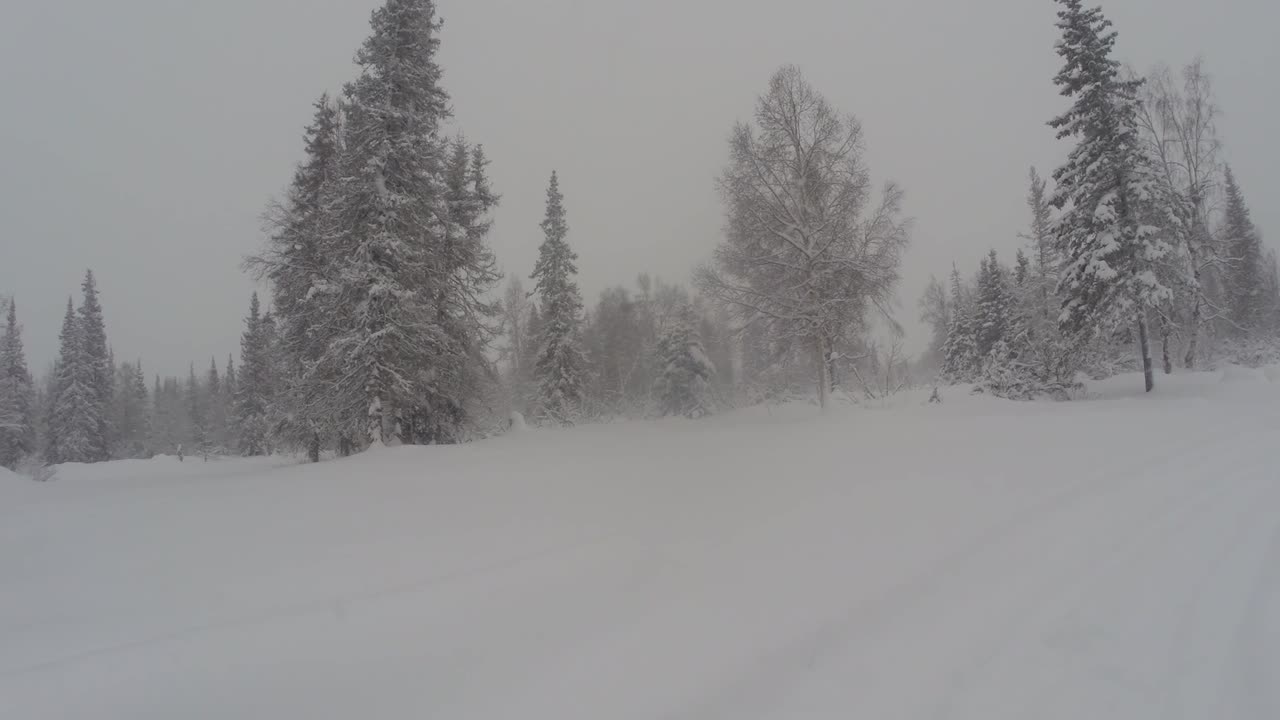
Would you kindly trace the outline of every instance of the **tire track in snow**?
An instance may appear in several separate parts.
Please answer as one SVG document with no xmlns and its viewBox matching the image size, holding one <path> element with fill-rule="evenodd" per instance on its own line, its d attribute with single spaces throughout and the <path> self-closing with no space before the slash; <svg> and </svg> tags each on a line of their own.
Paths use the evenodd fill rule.
<svg viewBox="0 0 1280 720">
<path fill-rule="evenodd" d="M 1130 488 L 1133 484 L 1156 476 L 1159 469 L 1185 469 L 1184 461 L 1195 458 L 1218 459 L 1212 450 L 1233 440 L 1237 427 L 1220 427 L 1216 441 L 1208 445 L 1183 445 L 1170 453 L 1161 454 L 1162 445 L 1116 467 L 1102 460 L 1092 465 L 1093 471 L 1080 479 L 1021 508 L 1011 508 L 1010 514 L 989 525 L 955 550 L 949 552 L 905 580 L 858 604 L 840 617 L 818 623 L 813 630 L 801 634 L 752 662 L 732 683 L 706 694 L 673 717 L 741 717 L 744 713 L 762 715 L 768 705 L 786 694 L 786 678 L 806 674 L 831 654 L 851 645 L 860 634 L 877 632 L 888 625 L 892 619 L 913 612 L 929 595 L 928 588 L 965 577 L 971 565 L 990 551 L 1005 547 L 1008 540 L 1092 501 L 1097 501 Z"/>
<path fill-rule="evenodd" d="M 1237 517 L 1241 492 L 1259 490 L 1253 483 L 1205 481 L 1199 479 L 1210 469 L 1233 478 L 1232 471 L 1244 464 L 1239 461 L 1222 466 L 1213 461 L 1221 457 L 1239 458 L 1239 454 L 1228 454 L 1221 452 L 1237 445 L 1246 445 L 1251 436 L 1242 436 L 1216 445 L 1218 452 L 1189 467 L 1179 466 L 1189 479 L 1192 488 L 1173 500 L 1166 509 L 1126 532 L 1125 538 L 1102 549 L 1083 554 L 1085 562 L 1075 564 L 1070 573 L 1055 572 L 1037 595 L 1037 600 L 1023 605 L 1016 613 L 1016 620 L 1004 627 L 999 645 L 983 655 L 982 663 L 966 671 L 964 683 L 957 681 L 950 696 L 940 707 L 939 717 L 946 717 L 960 706 L 960 700 L 990 680 L 996 664 L 1019 650 L 1018 639 L 1028 635 L 1027 629 L 1058 627 L 1086 607 L 1086 600 L 1100 590 L 1106 592 L 1141 575 L 1147 566 L 1137 560 L 1155 549 L 1167 554 L 1170 546 L 1188 539 L 1215 538 L 1213 534 L 1183 532 L 1198 522 L 1218 523 L 1224 509 L 1230 517 Z M 1015 712 L 1016 717 L 1037 715 L 1035 705 L 1044 701 L 1046 695 L 1053 695 L 1067 679 L 1060 679 Z M 1183 602 L 1177 617 L 1184 618 L 1173 627 L 1180 627 L 1192 613 L 1194 602 L 1189 598 Z M 1219 546 L 1212 556 L 1218 559 L 1230 552 L 1234 540 Z M 1176 705 L 1170 700 L 1162 717 L 1170 717 L 1168 709 Z M 1172 691 L 1176 687 L 1164 681 L 1160 687 Z M 1090 559 L 1096 555 L 1103 557 L 1102 563 L 1093 563 Z M 1020 647 L 1024 656 L 1029 648 Z M 1257 509 L 1256 503 L 1244 506 Z M 1203 584 L 1201 578 L 1192 584 Z"/>
<path fill-rule="evenodd" d="M 1261 480 L 1262 489 L 1268 493 L 1248 504 L 1235 507 L 1223 518 L 1218 518 L 1218 526 L 1200 534 L 1206 540 L 1225 536 L 1226 540 L 1211 554 L 1203 558 L 1199 566 L 1200 574 L 1181 603 L 1175 632 L 1175 652 L 1171 652 L 1166 665 L 1165 681 L 1166 699 L 1163 718 L 1185 717 L 1198 718 L 1202 713 L 1189 712 L 1181 695 L 1189 685 L 1191 665 L 1204 662 L 1205 649 L 1197 646 L 1195 637 L 1203 619 L 1221 617 L 1221 609 L 1213 606 L 1212 600 L 1217 598 L 1223 586 L 1221 572 L 1224 568 L 1230 570 L 1233 560 L 1240 556 L 1240 550 L 1248 551 L 1248 543 L 1256 539 L 1259 519 L 1268 517 L 1274 513 L 1275 504 L 1274 491 L 1269 464 L 1261 466 L 1235 462 L 1232 467 L 1239 469 L 1244 465 L 1244 479 Z M 1181 536 L 1174 536 L 1173 541 L 1186 540 Z"/>
<path fill-rule="evenodd" d="M 1250 601 L 1236 631 L 1236 659 L 1246 695 L 1244 699 L 1251 710 L 1250 718 L 1280 718 L 1280 690 L 1277 686 L 1277 678 L 1280 671 L 1280 623 L 1277 619 L 1280 605 L 1280 523 L 1277 523 L 1271 534 L 1268 550 L 1263 556 L 1263 563 L 1252 589 Z M 1269 512 L 1275 518 L 1276 504 L 1271 504 Z"/>
<path fill-rule="evenodd" d="M 1224 502 L 1230 498 L 1232 488 L 1210 485 L 1180 494 L 1141 522 L 1127 526 L 1124 535 L 1115 537 L 1101 546 L 1094 547 L 1087 536 L 1081 540 L 1082 552 L 1077 552 L 1075 562 L 1068 566 L 1054 565 L 1046 580 L 1042 579 L 1026 592 L 1030 596 L 1002 615 L 1002 620 L 993 633 L 974 643 L 976 651 L 967 656 L 973 658 L 952 680 L 939 699 L 937 717 L 951 717 L 963 704 L 963 700 L 977 686 L 989 681 L 996 665 L 1019 647 L 1020 642 L 1029 636 L 1034 628 L 1053 624 L 1044 620 L 1044 610 L 1061 604 L 1064 597 L 1082 598 L 1109 582 L 1117 572 L 1133 566 L 1135 558 L 1202 516 L 1208 505 Z M 1079 607 L 1079 600 L 1066 604 L 1068 615 Z M 1052 610 L 1060 619 L 1065 616 Z"/>
<path fill-rule="evenodd" d="M 424 592 L 447 585 L 510 571 L 523 566 L 606 542 L 619 533 L 609 533 L 598 536 L 569 542 L 494 561 L 470 568 L 463 568 L 413 581 L 372 590 L 282 605 L 228 618 L 201 623 L 159 633 L 136 640 L 107 645 L 23 666 L 0 669 L 0 681 L 159 645 L 212 632 L 270 624 L 278 621 L 311 615 L 342 614 L 352 608 L 393 597 Z"/>
</svg>

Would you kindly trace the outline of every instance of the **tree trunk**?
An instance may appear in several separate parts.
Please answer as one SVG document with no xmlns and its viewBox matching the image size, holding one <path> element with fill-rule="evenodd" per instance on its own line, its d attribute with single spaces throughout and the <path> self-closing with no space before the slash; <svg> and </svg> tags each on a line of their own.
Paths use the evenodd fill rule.
<svg viewBox="0 0 1280 720">
<path fill-rule="evenodd" d="M 1193 301 L 1189 345 L 1184 360 L 1184 366 L 1188 369 L 1194 369 L 1198 350 L 1198 343 L 1202 313 L 1202 305 L 1199 288 L 1200 273 L 1197 269 L 1193 275 L 1197 286 L 1196 295 Z"/>
<path fill-rule="evenodd" d="M 318 433 L 314 431 L 310 440 L 309 449 L 308 453 L 310 461 L 314 463 L 319 462 L 320 452 L 320 437 Z"/>
<path fill-rule="evenodd" d="M 1173 365 L 1170 350 L 1171 331 L 1170 324 L 1162 313 L 1160 316 L 1160 327 L 1162 347 L 1162 356 L 1163 370 L 1164 374 L 1169 375 L 1173 373 Z"/>
<path fill-rule="evenodd" d="M 1188 235 L 1187 249 L 1192 268 L 1193 293 L 1192 312 L 1190 323 L 1190 337 L 1187 351 L 1184 360 L 1184 366 L 1188 369 L 1194 369 L 1197 355 L 1198 343 L 1203 314 L 1203 294 L 1200 255 L 1196 237 L 1200 228 L 1198 212 L 1192 219 L 1192 235 Z M 1198 201 L 1193 198 L 1195 203 L 1198 209 Z"/>
<path fill-rule="evenodd" d="M 1140 352 L 1142 360 L 1146 393 L 1154 390 L 1154 368 L 1149 343 L 1147 323 L 1144 310 L 1139 310 L 1137 318 Z"/>
<path fill-rule="evenodd" d="M 815 362 L 817 369 L 817 385 L 819 405 L 824 412 L 827 408 L 829 400 L 829 392 L 828 355 L 825 337 L 819 335 L 815 344 Z"/>
</svg>

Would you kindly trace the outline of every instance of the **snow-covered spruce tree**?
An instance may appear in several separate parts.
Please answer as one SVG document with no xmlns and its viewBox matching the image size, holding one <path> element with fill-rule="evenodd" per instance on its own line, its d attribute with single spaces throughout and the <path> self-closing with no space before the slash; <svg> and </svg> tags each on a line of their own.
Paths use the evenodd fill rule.
<svg viewBox="0 0 1280 720">
<path fill-rule="evenodd" d="M 321 445 L 335 443 L 340 419 L 327 410 L 324 402 L 334 377 L 322 374 L 318 362 L 336 331 L 350 321 L 351 311 L 343 303 L 338 278 L 340 270 L 335 246 L 338 229 L 335 213 L 342 147 L 340 108 L 326 94 L 317 99 L 312 122 L 304 130 L 304 159 L 298 166 L 284 201 L 272 209 L 273 230 L 263 254 L 249 261 L 249 266 L 270 283 L 279 339 L 280 390 L 269 412 L 273 434 L 289 447 L 306 448 L 311 459 L 318 460 Z"/>
<path fill-rule="evenodd" d="M 33 382 L 34 388 L 33 412 L 35 433 L 32 456 L 33 461 L 44 461 L 47 450 L 50 446 L 49 437 L 49 428 L 52 415 L 52 399 L 54 395 L 57 379 L 56 360 L 48 365 L 41 377 Z"/>
<path fill-rule="evenodd" d="M 1031 277 L 1030 262 L 1028 257 L 1021 247 L 1016 252 L 1014 269 L 1013 273 L 1015 286 L 1020 287 L 1024 286 Z"/>
<path fill-rule="evenodd" d="M 548 186 L 545 217 L 541 224 L 544 236 L 532 276 L 541 305 L 541 334 L 539 338 L 535 374 L 539 389 L 539 414 L 554 422 L 567 423 L 576 420 L 582 402 L 586 361 L 581 345 L 582 300 L 575 280 L 577 255 L 567 243 L 568 226 L 557 174 L 553 172 Z"/>
<path fill-rule="evenodd" d="M 177 378 L 156 376 L 152 395 L 151 436 L 149 447 L 152 454 L 175 455 L 179 445 L 183 445 L 184 451 L 190 452 L 188 413 L 186 409 L 180 385 Z"/>
<path fill-rule="evenodd" d="M 1230 321 L 1243 333 L 1254 333 L 1266 327 L 1268 306 L 1265 258 L 1260 236 L 1252 221 L 1249 210 L 1233 173 L 1228 166 L 1225 173 L 1225 206 L 1222 233 L 1230 263 L 1226 286 Z"/>
<path fill-rule="evenodd" d="M 168 453 L 168 448 L 165 443 L 165 424 L 166 418 L 164 413 L 163 396 L 163 389 L 160 377 L 157 373 L 154 377 L 154 382 L 149 410 L 149 425 L 150 431 L 147 438 L 147 446 L 149 454 L 153 456 Z"/>
<path fill-rule="evenodd" d="M 130 438 L 132 448 L 137 457 L 151 457 L 150 440 L 154 431 L 150 424 L 152 399 L 148 395 L 147 385 L 141 362 L 140 359 L 134 363 L 132 381 L 130 385 L 131 391 L 132 405 L 136 409 L 137 421 Z"/>
<path fill-rule="evenodd" d="M 1064 35 L 1056 47 L 1065 64 L 1054 80 L 1064 96 L 1074 98 L 1071 109 L 1049 122 L 1061 139 L 1074 138 L 1078 141 L 1066 164 L 1053 173 L 1056 187 L 1052 202 L 1062 213 L 1054 229 L 1065 262 L 1059 288 L 1064 301 L 1059 321 L 1067 332 L 1081 339 L 1112 331 L 1125 321 L 1135 322 L 1146 390 L 1154 389 L 1154 375 L 1148 333 L 1147 310 L 1167 300 L 1171 292 L 1161 284 L 1150 266 L 1167 251 L 1155 228 L 1139 221 L 1139 206 L 1154 196 L 1149 160 L 1143 155 L 1136 122 L 1138 81 L 1119 78 L 1119 63 L 1110 57 L 1117 36 L 1099 8 L 1084 10 L 1081 0 L 1057 0 L 1062 7 L 1057 25 Z"/>
<path fill-rule="evenodd" d="M 315 104 L 315 116 L 304 132 L 305 158 L 295 171 L 293 180 L 277 221 L 278 229 L 269 241 L 265 274 L 269 281 L 278 325 L 282 391 L 270 410 L 272 430 L 286 446 L 307 448 L 309 455 L 318 461 L 320 446 L 332 432 L 334 417 L 317 406 L 316 399 L 322 396 L 331 379 L 317 375 L 317 363 L 333 333 L 350 313 L 341 303 L 336 281 L 336 257 L 331 246 L 337 227 L 333 212 L 339 170 L 340 142 L 338 108 L 325 94 Z"/>
<path fill-rule="evenodd" d="M 282 384 L 282 379 L 286 374 L 281 348 L 279 329 L 273 312 L 267 310 L 262 316 L 263 344 L 266 350 L 267 359 L 266 364 L 267 372 L 265 384 L 265 402 L 267 409 L 266 452 L 271 455 L 277 447 L 275 428 L 272 424 L 273 416 L 272 409 L 278 407 Z"/>
<path fill-rule="evenodd" d="M 76 314 L 72 301 L 69 297 L 60 337 L 60 349 L 56 367 L 56 377 L 51 405 L 51 412 L 46 460 L 49 464 L 72 462 L 92 462 L 96 459 L 104 421 L 101 416 L 94 384 L 95 376 L 93 364 L 87 361 L 84 352 L 80 317 Z"/>
<path fill-rule="evenodd" d="M 272 362 L 266 325 L 261 314 L 258 296 L 256 292 L 251 297 L 249 314 L 246 318 L 241 340 L 241 359 L 237 383 L 235 403 L 235 422 L 238 433 L 238 449 L 243 456 L 257 456 L 266 454 L 268 446 L 268 419 Z"/>
<path fill-rule="evenodd" d="M 715 375 L 715 368 L 705 351 L 697 326 L 697 318 L 692 306 L 686 303 L 667 318 L 658 340 L 657 353 L 660 360 L 659 374 L 652 390 L 659 415 L 681 415 L 691 418 L 697 418 L 712 414 L 715 409 L 713 386 Z"/>
<path fill-rule="evenodd" d="M 972 305 L 966 299 L 959 271 L 954 266 L 951 275 L 950 322 L 945 343 L 942 349 L 942 363 L 941 374 L 943 379 L 951 383 L 971 382 L 975 380 L 980 369 L 980 358 L 977 351 Z"/>
<path fill-rule="evenodd" d="M 1014 283 L 1008 287 L 1012 302 L 1006 331 L 983 358 L 979 386 L 983 391 L 1011 399 L 1027 399 L 1046 396 L 1065 400 L 1078 387 L 1074 378 L 1084 353 L 1075 343 L 1061 336 L 1053 306 L 1057 261 L 1051 245 L 1049 207 L 1045 198 L 1045 185 L 1033 169 L 1028 204 L 1031 215 L 1030 232 L 1021 236 L 1029 242 L 1029 253 L 1019 249 Z"/>
<path fill-rule="evenodd" d="M 985 358 L 998 341 L 1009 339 L 1014 314 L 1013 299 L 1008 284 L 1007 271 L 999 263 L 995 250 L 991 250 L 986 258 L 981 262 L 977 282 L 973 322 L 976 352 L 980 358 Z"/>
<path fill-rule="evenodd" d="M 491 189 L 486 169 L 489 163 L 481 146 L 470 146 L 460 137 L 449 142 L 450 151 L 444 169 L 444 187 L 449 226 L 457 232 L 446 232 L 430 247 L 440 280 L 431 299 L 433 332 L 440 334 L 431 372 L 421 378 L 419 393 L 405 409 L 403 439 L 416 444 L 445 444 L 459 442 L 498 377 L 487 354 L 497 333 L 499 306 L 485 297 L 501 278 L 494 256 L 487 246 L 491 212 L 500 199 Z"/>
<path fill-rule="evenodd" d="M 727 212 L 726 236 L 715 252 L 714 265 L 700 269 L 697 283 L 705 296 L 732 309 L 740 325 L 762 325 L 760 343 L 775 358 L 809 355 L 820 406 L 826 408 L 831 388 L 831 369 L 837 345 L 851 344 L 874 311 L 896 327 L 887 311 L 899 277 L 900 256 L 908 241 L 908 225 L 901 217 L 902 190 L 887 184 L 881 201 L 869 215 L 864 215 L 871 195 L 869 175 L 865 167 L 862 130 L 858 120 L 835 109 L 804 79 L 797 68 L 788 66 L 777 71 L 757 105 L 754 124 L 739 123 L 730 138 L 730 160 L 719 181 Z"/>
<path fill-rule="evenodd" d="M 35 396 L 32 379 L 28 369 L 21 333 L 22 328 L 17 321 L 15 300 L 9 299 L 4 330 L 0 338 L 0 466 L 13 470 L 17 468 L 20 461 L 35 452 Z"/>
<path fill-rule="evenodd" d="M 1058 313 L 1055 295 L 1061 264 L 1053 232 L 1052 207 L 1048 196 L 1047 183 L 1033 167 L 1029 173 L 1029 188 L 1026 202 L 1031 215 L 1030 231 L 1022 237 L 1029 243 L 1033 262 L 1032 273 L 1034 288 L 1032 294 L 1036 300 L 1036 313 L 1045 321 L 1055 321 Z"/>
<path fill-rule="evenodd" d="M 204 396 L 205 400 L 206 436 L 210 451 L 225 451 L 225 443 L 227 419 L 227 407 L 222 386 L 222 379 L 217 368 L 215 359 L 210 357 L 210 366 L 205 378 Z"/>
<path fill-rule="evenodd" d="M 220 441 L 220 446 L 229 451 L 233 450 L 237 445 L 239 435 L 236 420 L 236 401 L 238 385 L 233 355 L 229 353 L 226 362 L 222 382 L 222 401 L 226 414 L 224 434 Z"/>
<path fill-rule="evenodd" d="M 450 113 L 436 60 L 439 26 L 431 0 L 389 0 L 371 16 L 372 32 L 356 55 L 361 75 L 345 88 L 340 179 L 335 191 L 333 255 L 344 259 L 333 282 L 339 306 L 351 309 L 327 342 L 316 364 L 319 375 L 329 379 L 319 412 L 346 422 L 359 418 L 362 430 L 344 442 L 355 445 L 454 440 L 468 419 L 474 387 L 468 380 L 480 335 L 463 338 L 455 328 L 475 322 L 482 313 L 483 282 L 493 272 L 482 244 L 486 223 L 478 218 L 470 228 L 459 223 L 460 209 L 449 200 L 450 143 L 439 132 Z M 483 157 L 478 170 L 472 153 L 473 176 L 483 176 Z"/>
<path fill-rule="evenodd" d="M 188 442 L 189 451 L 206 457 L 211 449 L 208 424 L 208 408 L 206 394 L 197 376 L 192 363 L 189 367 L 189 373 L 185 388 L 185 404 L 190 430 L 190 436 Z"/>
<path fill-rule="evenodd" d="M 113 393 L 114 368 L 106 337 L 104 318 L 93 273 L 87 270 L 82 285 L 83 298 L 79 311 L 80 354 L 84 369 L 83 382 L 88 385 L 93 406 L 91 415 L 95 424 L 87 429 L 90 446 L 87 462 L 107 461 L 110 457 L 110 421 L 109 410 Z"/>
</svg>

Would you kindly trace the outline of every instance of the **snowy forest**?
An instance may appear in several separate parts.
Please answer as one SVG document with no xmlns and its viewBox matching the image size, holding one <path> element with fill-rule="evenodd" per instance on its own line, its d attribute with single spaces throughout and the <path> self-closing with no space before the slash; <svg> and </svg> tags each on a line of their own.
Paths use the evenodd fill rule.
<svg viewBox="0 0 1280 720">
<path fill-rule="evenodd" d="M 917 308 L 932 338 L 919 358 L 902 352 L 900 279 L 911 228 L 909 191 L 871 175 L 862 127 L 849 109 L 835 107 L 793 66 L 780 67 L 761 90 L 752 119 L 730 128 L 719 185 L 725 227 L 711 260 L 680 283 L 638 271 L 633 285 L 608 288 L 590 306 L 578 288 L 572 204 L 551 167 L 545 187 L 493 188 L 484 145 L 449 129 L 452 108 L 437 50 L 448 38 L 432 0 L 386 0 L 355 56 L 357 72 L 337 96 L 319 95 L 287 193 L 268 204 L 263 247 L 242 266 L 263 288 L 247 300 L 242 339 L 225 357 L 193 358 L 186 377 L 160 377 L 108 338 L 104 317 L 111 311 L 90 270 L 67 303 L 53 367 L 30 368 L 23 348 L 22 297 L 4 298 L 5 323 L 0 341 L 0 465 L 38 476 L 45 465 L 170 455 L 198 458 L 296 453 L 315 461 L 383 445 L 459 443 L 523 428 L 674 416 L 699 418 L 737 407 L 807 397 L 819 406 L 873 401 L 910 386 L 935 386 L 935 398 L 970 391 L 1018 400 L 1076 398 L 1084 379 L 1142 370 L 1146 391 L 1159 390 L 1160 375 L 1229 362 L 1252 366 L 1280 360 L 1280 270 L 1250 216 L 1247 194 L 1224 161 L 1211 73 L 1202 60 L 1136 72 L 1115 59 L 1118 35 L 1104 15 L 1076 0 L 1058 0 L 1061 113 L 1044 128 L 1072 148 L 1065 164 L 1049 172 L 1031 168 L 1026 185 L 1026 231 L 1015 257 L 956 257 L 931 281 Z M 545 194 L 545 218 L 527 233 L 539 252 L 534 266 L 504 277 L 486 239 L 503 193 Z"/>
</svg>

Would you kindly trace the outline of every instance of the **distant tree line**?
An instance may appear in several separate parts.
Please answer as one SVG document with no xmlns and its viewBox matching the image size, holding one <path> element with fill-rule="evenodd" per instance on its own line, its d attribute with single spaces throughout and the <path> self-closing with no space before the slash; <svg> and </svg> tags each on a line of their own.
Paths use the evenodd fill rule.
<svg viewBox="0 0 1280 720">
<path fill-rule="evenodd" d="M 436 57 L 442 27 L 432 0 L 388 0 L 371 16 L 371 32 L 356 54 L 358 73 L 335 98 L 322 93 L 304 133 L 303 157 L 283 198 L 270 207 L 268 241 L 245 266 L 269 288 L 265 301 L 251 297 L 238 358 L 190 367 L 186 377 L 147 378 L 140 361 L 115 362 L 94 275 L 86 272 L 78 306 L 69 298 L 56 361 L 39 383 L 27 368 L 16 304 L 9 298 L 0 349 L 0 464 L 86 462 L 174 453 L 263 455 L 279 451 L 344 455 L 385 444 L 453 444 L 525 423 L 561 425 L 619 417 L 704 416 L 727 407 L 809 394 L 824 408 L 835 398 L 879 397 L 928 372 L 1007 397 L 1070 396 L 1081 371 L 1099 375 L 1137 367 L 1151 390 L 1158 362 L 1163 371 L 1269 352 L 1280 330 L 1280 281 L 1274 252 L 1264 249 L 1237 180 L 1221 159 L 1212 84 L 1201 63 L 1136 78 L 1110 57 L 1117 37 L 1102 13 L 1075 0 L 1057 0 L 1063 67 L 1053 81 L 1072 105 L 1049 124 L 1075 148 L 1048 180 L 1032 169 L 1026 201 L 1030 215 L 1024 245 L 1009 262 L 990 251 L 971 275 L 954 266 L 946 283 L 933 279 L 921 301 L 922 318 L 933 328 L 929 350 L 913 367 L 901 353 L 893 306 L 910 227 L 900 186 L 872 184 L 860 122 L 834 106 L 793 67 L 781 67 L 758 99 L 753 117 L 731 129 L 727 162 L 718 180 L 726 217 L 724 238 L 688 288 L 639 273 L 634 287 L 610 287 L 589 307 L 582 297 L 561 175 L 550 172 L 535 266 L 503 280 L 487 239 L 499 195 L 490 184 L 484 147 L 445 129 L 453 114 Z"/>
<path fill-rule="evenodd" d="M 201 372 L 192 364 L 186 378 L 154 376 L 150 386 L 141 361 L 117 361 L 106 336 L 103 308 L 92 271 L 86 272 L 81 288 L 81 303 L 69 297 L 59 337 L 59 355 L 38 383 L 27 366 L 15 299 L 6 302 L 6 322 L 0 338 L 0 465 L 13 469 L 25 464 L 87 463 L 115 459 L 148 458 L 157 455 L 265 454 L 273 448 L 259 422 L 258 399 L 271 393 L 278 371 L 264 365 L 274 362 L 277 344 L 272 316 L 259 314 L 255 295 L 242 348 L 243 381 L 238 380 L 233 358 L 228 356 L 220 372 L 215 359 Z"/>
</svg>

